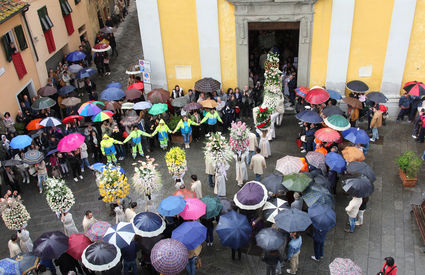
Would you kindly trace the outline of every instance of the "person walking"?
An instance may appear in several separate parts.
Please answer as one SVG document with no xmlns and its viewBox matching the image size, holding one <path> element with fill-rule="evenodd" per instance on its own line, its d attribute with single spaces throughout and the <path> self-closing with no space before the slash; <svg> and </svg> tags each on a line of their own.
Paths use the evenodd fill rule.
<svg viewBox="0 0 425 275">
<path fill-rule="evenodd" d="M 202 185 L 200 179 L 199 181 L 197 175 L 193 174 L 192 176 L 191 174 L 191 189 L 194 193 L 195 192 L 197 198 L 200 199 L 202 198 Z"/>
<path fill-rule="evenodd" d="M 215 194 L 219 197 L 225 197 L 226 195 L 226 182 L 227 178 L 226 171 L 228 170 L 229 166 L 228 164 L 216 168 L 215 180 L 214 193 Z"/>
<path fill-rule="evenodd" d="M 213 246 L 213 242 L 214 238 L 213 236 L 214 230 L 214 223 L 215 217 L 209 219 L 201 218 L 201 222 L 207 229 L 206 240 L 207 246 Z"/>
<path fill-rule="evenodd" d="M 112 58 L 114 55 L 118 57 L 118 54 L 116 41 L 113 33 L 110 33 L 108 36 L 109 44 L 111 48 L 112 51 L 111 56 Z"/>
<path fill-rule="evenodd" d="M 131 206 L 125 210 L 125 214 L 126 220 L 127 222 L 131 222 L 134 217 L 137 214 L 135 210 L 136 210 L 137 206 L 137 202 L 131 202 L 129 206 Z"/>
<path fill-rule="evenodd" d="M 117 204 L 114 209 L 116 220 L 115 220 L 117 225 L 120 222 L 126 222 L 126 218 L 124 210 L 122 205 L 121 204 Z"/>
<path fill-rule="evenodd" d="M 179 128 L 181 132 L 184 139 L 185 148 L 190 148 L 190 137 L 192 133 L 192 130 L 191 125 L 199 126 L 199 124 L 195 122 L 190 119 L 185 115 L 178 123 L 176 127 L 172 133 L 175 133 Z"/>
<path fill-rule="evenodd" d="M 86 143 L 84 142 L 80 145 L 80 149 L 81 165 L 81 171 L 83 174 L 84 170 L 84 166 L 85 166 L 91 170 L 92 170 L 91 166 L 88 159 L 88 148 Z"/>
<path fill-rule="evenodd" d="M 30 239 L 29 231 L 26 230 L 26 229 L 22 229 L 17 231 L 17 236 L 20 241 L 20 246 L 23 253 L 28 253 L 32 252 L 33 248 L 33 243 L 31 237 Z"/>
<path fill-rule="evenodd" d="M 249 141 L 248 149 L 249 153 L 247 157 L 247 164 L 250 164 L 252 156 L 255 154 L 256 148 L 258 147 L 258 143 L 257 136 L 253 133 L 251 131 L 248 135 Z"/>
<path fill-rule="evenodd" d="M 395 264 L 394 258 L 390 257 L 386 257 L 385 260 L 385 262 L 382 268 L 378 274 L 379 275 L 396 275 L 397 273 L 397 267 Z"/>
<path fill-rule="evenodd" d="M 13 234 L 8 242 L 8 246 L 10 258 L 12 258 L 16 256 L 21 253 L 22 253 L 21 248 L 19 247 L 17 234 Z"/>
<path fill-rule="evenodd" d="M 281 264 L 283 262 L 283 258 L 279 251 L 277 250 L 273 250 L 271 251 L 266 251 L 264 256 L 263 259 L 267 266 L 266 271 L 266 275 L 275 275 L 276 273 L 276 269 L 277 265 L 280 261 Z"/>
<path fill-rule="evenodd" d="M 302 237 L 298 234 L 296 232 L 292 232 L 291 234 L 290 232 L 290 240 L 288 246 L 288 258 L 290 262 L 290 268 L 286 270 L 287 273 L 292 274 L 296 274 L 297 270 L 298 270 L 299 260 L 300 251 L 302 244 Z"/>
<path fill-rule="evenodd" d="M 256 181 L 261 181 L 261 177 L 264 172 L 264 170 L 266 167 L 266 162 L 264 156 L 261 155 L 261 149 L 257 147 L 256 150 L 257 153 L 252 157 L 250 165 L 250 169 L 253 170 L 254 173 L 256 177 Z"/>
<path fill-rule="evenodd" d="M 383 112 L 375 107 L 372 108 L 372 109 L 374 113 L 371 120 L 370 127 L 372 130 L 372 138 L 370 138 L 370 141 L 375 142 L 375 140 L 379 139 L 379 137 L 378 128 L 382 126 L 382 124 Z"/>
<path fill-rule="evenodd" d="M 137 253 L 139 249 L 138 247 L 138 243 L 133 239 L 129 245 L 122 248 L 121 247 L 121 252 L 123 260 L 123 267 L 124 273 L 125 275 L 129 275 L 130 274 L 129 269 L 133 270 L 130 272 L 134 275 L 138 274 L 137 262 L 136 261 L 137 257 Z"/>
<path fill-rule="evenodd" d="M 62 212 L 61 215 L 61 220 L 64 226 L 64 231 L 66 236 L 67 234 L 68 238 L 71 234 L 78 234 L 79 232 L 72 217 L 72 214 L 68 212 Z"/>
<path fill-rule="evenodd" d="M 245 151 L 244 153 L 240 155 L 236 153 L 234 155 L 236 170 L 236 180 L 239 187 L 242 187 L 244 183 L 244 181 L 247 181 L 248 179 L 248 175 L 245 160 L 248 154 L 248 151 Z"/>
<path fill-rule="evenodd" d="M 79 153 L 78 152 L 78 148 L 76 151 L 68 153 L 68 159 L 73 176 L 74 181 L 77 182 L 78 182 L 78 177 L 81 179 L 83 179 L 83 177 L 81 173 L 81 158 Z"/>
<path fill-rule="evenodd" d="M 38 181 L 39 193 L 42 193 L 43 189 L 43 185 L 47 178 L 47 171 L 45 163 L 45 161 L 44 160 L 37 164 L 35 164 L 35 169 L 36 167 Z"/>
<path fill-rule="evenodd" d="M 259 134 L 260 134 L 260 138 L 259 147 L 261 150 L 261 155 L 267 158 L 270 156 L 271 156 L 271 150 L 269 141 L 271 138 L 271 131 L 267 130 L 261 130 Z"/>
<path fill-rule="evenodd" d="M 348 229 L 343 229 L 348 233 L 353 233 L 356 225 L 356 218 L 359 211 L 359 209 L 362 203 L 362 198 L 353 197 L 351 201 L 350 201 L 348 205 L 345 209 L 349 218 L 349 222 L 350 228 Z"/>
<path fill-rule="evenodd" d="M 82 224 L 84 233 L 85 235 L 91 226 L 92 225 L 98 221 L 93 217 L 92 211 L 88 210 L 87 210 L 83 219 Z"/>
<path fill-rule="evenodd" d="M 328 232 L 327 230 L 320 230 L 314 227 L 313 239 L 314 243 L 314 256 L 311 256 L 311 260 L 312 259 L 316 261 L 320 261 L 324 254 L 323 249 L 324 251 L 324 245 L 326 236 Z"/>
<path fill-rule="evenodd" d="M 362 198 L 362 203 L 359 209 L 356 222 L 355 221 L 356 226 L 360 226 L 363 225 L 363 219 L 364 213 L 367 207 L 367 203 L 369 199 L 369 197 L 364 197 L 366 198 Z"/>
<path fill-rule="evenodd" d="M 214 188 L 214 182 L 213 177 L 215 174 L 215 169 L 211 161 L 207 158 L 205 160 L 205 164 L 206 168 L 205 169 L 205 173 L 207 174 L 208 178 L 208 183 L 211 188 Z"/>
<path fill-rule="evenodd" d="M 406 92 L 399 98 L 399 102 L 398 104 L 400 109 L 399 113 L 397 117 L 397 121 L 403 121 L 405 115 L 409 115 L 409 110 L 411 102 L 410 98 L 407 92 Z"/>
</svg>

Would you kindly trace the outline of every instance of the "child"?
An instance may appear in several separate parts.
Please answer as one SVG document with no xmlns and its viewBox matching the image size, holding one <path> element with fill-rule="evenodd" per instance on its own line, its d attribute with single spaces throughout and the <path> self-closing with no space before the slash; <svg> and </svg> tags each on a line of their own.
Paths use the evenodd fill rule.
<svg viewBox="0 0 425 275">
<path fill-rule="evenodd" d="M 267 158 L 270 156 L 271 156 L 271 152 L 269 140 L 271 133 L 269 130 L 261 130 L 261 132 L 259 146 L 261 150 L 261 155 Z"/>
</svg>

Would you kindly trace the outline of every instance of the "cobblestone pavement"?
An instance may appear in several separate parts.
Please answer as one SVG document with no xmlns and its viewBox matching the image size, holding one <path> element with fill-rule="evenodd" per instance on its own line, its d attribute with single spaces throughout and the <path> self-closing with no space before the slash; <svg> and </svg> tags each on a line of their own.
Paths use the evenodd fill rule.
<svg viewBox="0 0 425 275">
<path fill-rule="evenodd" d="M 419 154 L 424 150 L 423 144 L 417 144 L 410 136 L 411 124 L 389 122 L 380 131 L 384 138 L 383 145 L 371 145 L 366 162 L 373 167 L 377 176 L 375 191 L 371 197 L 365 216 L 365 221 L 363 227 L 357 227 L 354 234 L 348 234 L 343 231 L 347 218 L 344 209 L 349 200 L 339 188 L 336 200 L 337 226 L 328 233 L 324 251 L 325 257 L 321 262 L 314 262 L 309 257 L 314 254 L 312 238 L 306 234 L 303 235 L 303 245 L 301 250 L 299 274 L 329 274 L 328 264 L 336 257 L 352 258 L 367 274 L 375 275 L 382 265 L 384 257 L 391 256 L 395 258 L 399 273 L 403 275 L 424 274 L 425 262 L 424 246 L 408 204 L 420 202 L 421 193 L 425 191 L 424 182 L 425 174 L 422 168 L 418 185 L 413 188 L 403 188 L 399 178 L 394 160 L 402 152 L 410 148 Z M 213 247 L 204 247 L 201 255 L 203 266 L 196 274 L 265 274 L 265 265 L 260 259 L 261 249 L 251 244 L 244 254 L 241 261 L 232 261 L 230 249 L 222 246 L 216 235 Z M 100 91 L 111 81 L 123 82 L 124 88 L 127 77 L 124 73 L 127 66 L 136 62 L 138 58 L 142 57 L 137 17 L 134 4 L 131 6 L 129 15 L 116 33 L 118 43 L 119 57 L 112 60 L 112 74 L 107 78 L 96 79 Z M 76 203 L 71 210 L 78 228 L 82 230 L 81 222 L 85 211 L 91 209 L 98 220 L 114 222 L 114 218 L 109 215 L 110 211 L 109 206 L 98 200 L 98 192 L 92 171 L 85 171 L 84 180 L 77 183 L 70 180 L 66 181 L 75 193 Z M 25 185 L 23 195 L 24 203 L 32 217 L 28 227 L 33 241 L 45 231 L 63 230 L 62 224 L 48 207 L 45 198 L 37 192 L 36 185 L 34 181 L 29 185 Z M 284 118 L 283 124 L 276 132 L 276 139 L 271 143 L 272 155 L 267 161 L 266 175 L 272 173 L 277 159 L 286 155 L 301 156 L 295 145 L 295 138 L 299 128 L 294 117 L 289 115 Z M 188 183 L 190 174 L 198 174 L 203 184 L 203 193 L 213 195 L 212 189 L 206 184 L 207 178 L 204 173 L 205 168 L 202 150 L 203 142 L 196 142 L 187 150 L 188 168 L 185 179 Z M 158 149 L 151 154 L 159 164 L 163 182 L 162 190 L 154 196 L 147 209 L 154 211 L 162 199 L 172 194 L 175 189 L 165 166 L 164 153 Z M 0 257 L 8 257 L 7 240 L 12 233 L 1 222 L 0 229 Z M 237 192 L 234 163 L 232 163 L 228 175 L 227 190 L 229 199 Z M 132 174 L 132 159 L 128 158 L 120 163 L 130 176 Z M 143 211 L 146 203 L 143 198 L 131 194 L 131 199 L 139 202 L 138 210 Z M 254 175 L 249 170 L 249 179 L 255 179 Z"/>
</svg>

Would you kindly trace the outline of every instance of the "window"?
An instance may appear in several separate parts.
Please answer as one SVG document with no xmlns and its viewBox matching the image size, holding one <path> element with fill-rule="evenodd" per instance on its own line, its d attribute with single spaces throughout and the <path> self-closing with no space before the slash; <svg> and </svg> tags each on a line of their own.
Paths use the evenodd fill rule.
<svg viewBox="0 0 425 275">
<path fill-rule="evenodd" d="M 44 33 L 45 32 L 49 30 L 53 27 L 53 24 L 51 20 L 48 15 L 46 6 L 45 6 L 38 10 L 38 13 L 42 27 Z"/>
<path fill-rule="evenodd" d="M 60 4 L 63 17 L 64 17 L 71 13 L 72 11 L 72 9 L 69 4 L 67 0 L 59 0 Z"/>
<path fill-rule="evenodd" d="M 11 44 L 12 42 L 15 46 L 15 51 L 17 51 L 16 46 L 15 38 L 14 37 L 12 31 L 9 31 L 1 37 L 1 40 L 6 57 L 6 58 L 10 63 L 12 60 L 12 55 L 14 51 L 11 46 Z"/>
<path fill-rule="evenodd" d="M 14 29 L 18 42 L 20 50 L 22 51 L 28 47 L 25 36 L 23 29 L 21 25 L 19 25 L 14 28 Z"/>
</svg>

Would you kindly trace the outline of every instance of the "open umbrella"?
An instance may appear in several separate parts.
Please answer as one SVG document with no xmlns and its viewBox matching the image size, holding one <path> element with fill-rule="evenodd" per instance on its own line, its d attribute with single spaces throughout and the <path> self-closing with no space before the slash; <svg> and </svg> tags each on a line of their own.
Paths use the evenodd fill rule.
<svg viewBox="0 0 425 275">
<path fill-rule="evenodd" d="M 184 97 L 179 97 L 172 100 L 171 104 L 173 107 L 177 107 L 179 108 L 183 107 L 187 104 L 189 103 L 189 99 L 188 98 L 183 96 Z"/>
<path fill-rule="evenodd" d="M 299 96 L 303 98 L 305 98 L 306 94 L 308 93 L 310 89 L 307 87 L 302 86 L 300 87 L 299 87 L 295 89 L 295 93 Z"/>
<path fill-rule="evenodd" d="M 219 197 L 220 202 L 222 206 L 222 208 L 220 212 L 220 215 L 222 215 L 232 211 L 236 210 L 237 207 L 236 206 L 234 202 L 226 197 Z"/>
<path fill-rule="evenodd" d="M 115 100 L 119 100 L 124 97 L 125 97 L 125 95 L 124 91 L 118 88 L 112 87 L 113 88 L 108 88 L 102 91 L 100 98 L 102 100 L 111 101 Z"/>
<path fill-rule="evenodd" d="M 419 97 L 421 97 L 425 95 L 425 84 L 422 82 L 414 81 L 410 81 L 412 82 L 407 82 L 403 87 L 403 88 L 409 95 L 413 95 Z"/>
<path fill-rule="evenodd" d="M 283 245 L 284 241 L 284 237 L 282 233 L 277 230 L 273 228 L 264 228 L 258 232 L 255 238 L 256 240 L 257 245 L 267 251 L 277 250 Z"/>
<path fill-rule="evenodd" d="M 312 222 L 312 225 L 318 230 L 323 230 L 327 231 L 334 227 L 336 224 L 336 214 L 334 210 L 328 205 L 320 204 L 315 204 L 308 208 L 308 214 Z"/>
<path fill-rule="evenodd" d="M 48 97 L 42 97 L 34 101 L 34 102 L 31 106 L 32 109 L 36 110 L 40 110 L 49 108 L 54 106 L 55 104 L 56 106 L 56 101 Z"/>
<path fill-rule="evenodd" d="M 346 87 L 349 91 L 359 93 L 366 93 L 369 89 L 368 85 L 362 81 L 358 80 L 352 80 L 346 84 Z"/>
<path fill-rule="evenodd" d="M 345 258 L 336 258 L 329 264 L 330 274 L 331 275 L 362 275 L 363 273 L 360 267 L 355 264 L 351 259 Z"/>
<path fill-rule="evenodd" d="M 268 176 L 262 179 L 261 182 L 266 188 L 268 191 L 274 193 L 272 194 L 276 194 L 282 192 L 287 192 L 288 190 L 281 184 L 282 182 L 283 177 L 282 174 L 274 172 Z"/>
<path fill-rule="evenodd" d="M 211 109 L 217 107 L 217 105 L 218 105 L 216 101 L 211 99 L 206 99 L 208 100 L 204 100 L 199 103 L 205 108 L 207 108 Z"/>
<path fill-rule="evenodd" d="M 343 98 L 343 100 L 346 104 L 351 106 L 351 107 L 359 109 L 363 109 L 363 107 L 362 103 L 359 99 L 352 97 L 347 97 Z"/>
<path fill-rule="evenodd" d="M 328 166 L 330 170 L 333 170 L 339 173 L 342 173 L 346 168 L 346 162 L 342 156 L 342 155 L 339 154 L 334 152 L 329 152 L 325 157 L 325 161 Z"/>
<path fill-rule="evenodd" d="M 26 129 L 29 131 L 37 130 L 43 128 L 43 125 L 40 125 L 40 123 L 42 119 L 40 118 L 32 120 L 26 125 Z"/>
<path fill-rule="evenodd" d="M 19 268 L 20 272 L 16 273 L 20 275 L 31 274 L 32 274 L 31 270 L 32 271 L 36 269 L 39 263 L 39 258 L 31 252 L 29 253 L 22 253 L 17 255 L 11 258 L 14 260 L 19 263 Z M 1 274 L 10 274 L 5 272 Z M 0 271 L 1 273 L 2 269 L 0 266 Z"/>
<path fill-rule="evenodd" d="M 183 223 L 175 229 L 173 230 L 171 238 L 179 241 L 185 245 L 188 250 L 192 250 L 199 246 L 205 241 L 207 232 L 207 228 L 203 225 L 197 221 L 191 221 Z"/>
<path fill-rule="evenodd" d="M 342 187 L 344 191 L 351 195 L 355 197 L 361 198 L 368 197 L 372 194 L 374 190 L 374 186 L 369 180 L 366 176 L 362 175 L 360 177 L 356 178 L 349 178 L 342 181 Z"/>
<path fill-rule="evenodd" d="M 275 223 L 275 219 L 274 219 L 280 212 L 290 208 L 288 203 L 284 200 L 277 198 L 273 198 L 265 203 L 263 207 L 263 214 L 267 221 L 274 223 Z"/>
<path fill-rule="evenodd" d="M 316 185 L 309 186 L 303 193 L 302 197 L 303 199 L 306 203 L 308 207 L 310 207 L 315 204 L 323 204 L 333 206 L 334 201 L 332 196 L 329 191 L 325 187 L 315 184 Z"/>
<path fill-rule="evenodd" d="M 67 107 L 70 107 L 78 105 L 80 102 L 81 104 L 81 99 L 76 97 L 68 97 L 70 98 L 66 98 L 61 101 L 61 104 Z"/>
<path fill-rule="evenodd" d="M 134 83 L 127 87 L 129 88 L 126 89 L 133 89 L 142 90 L 144 89 L 144 85 L 143 82 L 138 82 Z"/>
<path fill-rule="evenodd" d="M 288 174 L 298 173 L 304 165 L 300 158 L 292 156 L 286 156 L 284 157 L 279 159 L 276 163 L 276 167 L 275 169 L 284 175 L 290 175 Z"/>
<path fill-rule="evenodd" d="M 100 122 L 106 120 L 110 118 L 114 115 L 114 113 L 108 110 L 104 111 L 102 111 L 92 117 L 92 121 L 95 122 Z"/>
<path fill-rule="evenodd" d="M 184 244 L 177 240 L 173 239 L 164 239 L 156 243 L 151 252 L 150 257 L 151 263 L 155 270 L 164 275 L 173 275 L 178 274 L 185 269 L 188 262 L 188 250 Z"/>
<path fill-rule="evenodd" d="M 282 183 L 288 190 L 296 192 L 303 192 L 309 185 L 312 181 L 312 179 L 305 174 L 304 173 L 300 173 L 298 174 L 292 174 L 285 176 L 282 182 Z"/>
<path fill-rule="evenodd" d="M 262 207 L 265 203 L 268 197 L 268 192 L 265 186 L 259 182 L 255 181 L 250 181 L 243 186 L 234 196 L 234 201 L 237 206 L 242 209 L 249 210 L 254 210 Z"/>
<path fill-rule="evenodd" d="M 1 163 L 4 167 L 8 166 L 11 167 L 9 166 L 14 166 L 22 164 L 22 161 L 17 160 L 13 159 L 9 159 L 7 160 L 1 161 Z"/>
<path fill-rule="evenodd" d="M 147 94 L 147 98 L 152 104 L 159 103 L 166 103 L 170 96 L 169 92 L 167 90 L 161 89 L 154 89 Z"/>
<path fill-rule="evenodd" d="M 70 255 L 75 259 L 77 260 L 81 260 L 81 257 L 84 251 L 92 242 L 88 237 L 83 234 L 71 234 L 68 241 L 68 249 L 66 252 Z"/>
<path fill-rule="evenodd" d="M 26 152 L 25 152 L 24 156 L 22 160 L 25 163 L 32 165 L 39 163 L 44 159 L 44 154 L 41 152 L 37 150 L 30 150 Z"/>
<path fill-rule="evenodd" d="M 153 237 L 141 237 L 137 235 L 136 234 L 135 239 L 138 243 L 142 250 L 143 251 L 149 254 L 150 254 L 152 249 L 156 243 L 165 238 L 164 237 L 161 233 L 160 235 Z"/>
<path fill-rule="evenodd" d="M 86 235 L 90 240 L 94 242 L 98 242 L 101 241 L 106 232 L 111 225 L 110 223 L 103 221 L 98 221 L 91 225 L 86 233 Z"/>
<path fill-rule="evenodd" d="M 46 118 L 40 121 L 39 124 L 45 127 L 50 127 L 57 126 L 62 124 L 61 121 L 54 117 L 46 117 Z"/>
<path fill-rule="evenodd" d="M 112 82 L 108 84 L 107 84 L 106 88 L 120 88 L 118 89 L 122 88 L 122 84 L 118 82 Z"/>
<path fill-rule="evenodd" d="M 347 172 L 351 175 L 358 176 L 363 175 L 367 177 L 371 183 L 374 183 L 376 181 L 376 177 L 374 172 L 373 170 L 367 163 L 363 162 L 355 161 L 351 161 L 347 166 Z"/>
<path fill-rule="evenodd" d="M 369 144 L 370 139 L 369 138 L 368 134 L 363 130 L 359 128 L 352 127 L 347 130 L 343 131 L 342 134 L 345 137 L 343 138 L 353 143 L 354 144 Z"/>
<path fill-rule="evenodd" d="M 287 232 L 298 232 L 306 230 L 309 225 L 311 224 L 311 220 L 307 213 L 302 211 L 295 208 L 291 208 L 291 209 L 286 210 L 279 213 L 275 218 L 275 225 Z"/>
<path fill-rule="evenodd" d="M 142 96 L 142 92 L 140 90 L 132 88 L 125 90 L 125 96 L 127 100 L 133 100 L 141 97 Z"/>
<path fill-rule="evenodd" d="M 48 85 L 45 86 L 41 88 L 37 91 L 38 95 L 39 95 L 43 97 L 51 96 L 52 95 L 56 93 L 57 93 L 57 89 L 55 87 Z"/>
<path fill-rule="evenodd" d="M 57 231 L 52 232 L 47 232 L 42 234 L 34 243 L 33 250 L 33 254 L 37 256 L 41 259 L 55 259 L 57 258 L 67 251 L 68 247 L 68 237 L 61 232 Z"/>
<path fill-rule="evenodd" d="M 201 104 L 195 102 L 191 102 L 191 103 L 186 104 L 183 109 L 186 111 L 190 111 L 200 109 L 203 107 Z"/>
<path fill-rule="evenodd" d="M 234 249 L 238 249 L 245 245 L 249 242 L 250 235 L 252 230 L 251 226 L 246 216 L 238 213 L 234 211 L 232 211 L 222 215 L 221 215 L 217 226 L 216 231 L 223 245 Z"/>
<path fill-rule="evenodd" d="M 327 117 L 328 117 L 335 114 L 341 115 L 345 114 L 344 113 L 338 106 L 330 105 L 326 107 L 322 110 L 322 113 Z"/>
<path fill-rule="evenodd" d="M 195 82 L 195 86 L 194 87 L 196 91 L 207 93 L 211 93 L 220 89 L 220 82 L 214 79 L 209 77 L 205 77 Z"/>
<path fill-rule="evenodd" d="M 10 143 L 10 147 L 14 149 L 23 149 L 32 144 L 32 138 L 27 135 L 18 135 L 13 138 Z"/>
<path fill-rule="evenodd" d="M 307 153 L 306 158 L 308 164 L 322 170 L 322 171 L 326 171 L 325 159 L 325 155 L 318 151 L 311 151 Z"/>
<path fill-rule="evenodd" d="M 78 110 L 79 115 L 87 117 L 88 116 L 93 116 L 102 111 L 95 103 L 87 102 L 86 102 L 82 104 Z"/>
<path fill-rule="evenodd" d="M 0 260 L 0 273 L 6 275 L 19 275 L 21 274 L 19 264 L 19 262 L 13 259 L 9 258 L 5 258 L 5 259 Z"/>
<path fill-rule="evenodd" d="M 101 27 L 100 32 L 103 33 L 107 34 L 112 33 L 116 31 L 117 30 L 112 27 L 106 26 L 102 28 Z"/>
<path fill-rule="evenodd" d="M 342 97 L 340 93 L 334 90 L 327 90 L 331 99 L 339 100 L 343 98 Z"/>
<path fill-rule="evenodd" d="M 312 104 L 320 104 L 327 101 L 329 98 L 329 94 L 325 89 L 321 88 L 313 88 L 312 90 L 311 88 L 307 94 L 306 93 L 305 100 L 308 102 Z"/>
<path fill-rule="evenodd" d="M 344 131 L 350 128 L 351 126 L 349 122 L 346 118 L 341 115 L 339 115 L 335 114 L 337 115 L 332 115 L 324 119 L 325 124 L 330 128 L 331 128 L 338 131 Z"/>
<path fill-rule="evenodd" d="M 158 104 L 154 104 L 149 110 L 148 113 L 152 115 L 158 115 L 163 113 L 167 111 L 168 109 L 168 105 L 164 103 L 156 103 Z"/>
<path fill-rule="evenodd" d="M 296 113 L 296 118 L 301 121 L 311 123 L 320 123 L 323 121 L 319 114 L 316 112 L 309 110 L 304 110 L 297 114 Z"/>
<path fill-rule="evenodd" d="M 99 172 L 103 172 L 105 168 L 109 167 L 108 166 L 102 163 L 95 163 L 91 165 L 91 168 Z M 123 174 L 125 174 L 125 170 L 121 167 L 117 166 L 111 166 L 111 167 L 107 169 L 112 170 L 118 170 Z"/>
<path fill-rule="evenodd" d="M 175 216 L 182 212 L 185 208 L 186 202 L 183 197 L 179 196 L 170 196 L 161 201 L 161 202 L 157 210 L 162 216 L 166 217 L 170 217 Z"/>
<path fill-rule="evenodd" d="M 154 213 L 150 212 L 141 212 L 136 215 L 132 220 L 133 226 L 136 234 L 142 237 L 153 237 L 158 235 L 162 233 L 165 229 L 166 225 L 164 220 L 158 215 Z"/>
<path fill-rule="evenodd" d="M 68 69 L 69 72 L 75 74 L 82 70 L 84 68 L 81 65 L 77 64 L 73 64 L 69 66 Z"/>
<path fill-rule="evenodd" d="M 129 110 L 133 109 L 133 108 L 135 104 L 131 102 L 126 102 L 122 104 L 121 107 L 122 110 Z"/>
<path fill-rule="evenodd" d="M 371 92 L 366 95 L 366 96 L 369 100 L 374 102 L 377 103 L 385 103 L 389 100 L 388 99 L 382 92 Z"/>
<path fill-rule="evenodd" d="M 330 128 L 322 128 L 318 130 L 317 130 L 314 135 L 316 138 L 323 142 L 335 142 L 339 140 L 340 140 L 341 137 L 338 131 L 335 130 Z"/>
<path fill-rule="evenodd" d="M 85 138 L 86 137 L 78 133 L 73 133 L 66 136 L 59 141 L 57 148 L 60 152 L 71 152 L 77 149 L 84 143 Z"/>
<path fill-rule="evenodd" d="M 142 74 L 143 72 L 144 71 L 140 71 L 140 66 L 138 65 L 132 65 L 128 66 L 125 73 L 129 75 Z"/>
<path fill-rule="evenodd" d="M 121 260 L 121 252 L 119 248 L 115 245 L 103 242 L 98 242 L 90 245 L 85 249 L 82 255 L 82 262 L 85 267 L 93 271 L 105 271 L 110 269 L 116 266 Z"/>
<path fill-rule="evenodd" d="M 206 196 L 200 199 L 206 206 L 206 213 L 203 217 L 203 218 L 208 219 L 215 217 L 219 215 L 223 207 L 223 206 L 218 198 L 216 197 L 208 196 Z"/>
<path fill-rule="evenodd" d="M 184 189 L 179 189 L 174 192 L 173 195 L 174 196 L 180 196 L 184 198 L 185 199 L 192 198 L 196 198 L 196 193 L 186 188 L 182 188 Z"/>
<path fill-rule="evenodd" d="M 129 116 L 125 116 L 125 117 L 121 119 L 120 123 L 124 126 L 129 126 L 137 124 L 139 121 L 139 120 L 138 116 L 135 116 L 131 115 Z"/>
<path fill-rule="evenodd" d="M 105 52 L 111 49 L 111 46 L 105 43 L 99 43 L 95 45 L 92 49 L 93 52 Z"/>
<path fill-rule="evenodd" d="M 348 163 L 354 161 L 364 161 L 365 159 L 365 157 L 363 153 L 360 149 L 357 148 L 352 146 L 348 146 L 342 150 L 342 155 L 343 157 Z"/>
<path fill-rule="evenodd" d="M 133 109 L 136 110 L 143 110 L 148 109 L 152 107 L 152 104 L 150 102 L 144 101 L 140 101 L 142 102 L 136 102 L 138 103 L 134 104 Z"/>
<path fill-rule="evenodd" d="M 82 51 L 74 51 L 70 53 L 66 56 L 66 60 L 72 62 L 74 62 L 82 60 L 86 57 L 86 53 L 85 55 Z"/>
<path fill-rule="evenodd" d="M 63 123 L 70 123 L 74 122 L 75 119 L 80 120 L 81 120 L 85 117 L 78 115 L 73 115 L 69 116 L 63 119 L 62 122 Z"/>
<path fill-rule="evenodd" d="M 86 68 L 78 72 L 78 74 L 76 76 L 77 79 L 88 78 L 93 75 L 97 72 L 95 69 L 90 68 Z"/>
<path fill-rule="evenodd" d="M 105 104 L 105 110 L 114 112 L 119 109 L 121 108 L 121 104 L 119 102 L 113 101 L 106 101 Z M 98 115 L 97 113 L 96 117 Z"/>
<path fill-rule="evenodd" d="M 135 232 L 132 223 L 124 222 L 119 222 L 119 223 L 108 228 L 105 234 L 102 239 L 105 242 L 116 245 L 120 248 L 123 248 L 129 245 L 133 239 L 135 235 Z"/>
<path fill-rule="evenodd" d="M 185 209 L 179 214 L 184 220 L 196 220 L 202 216 L 205 215 L 206 211 L 206 205 L 200 200 L 196 198 L 187 198 L 186 201 Z"/>
</svg>

